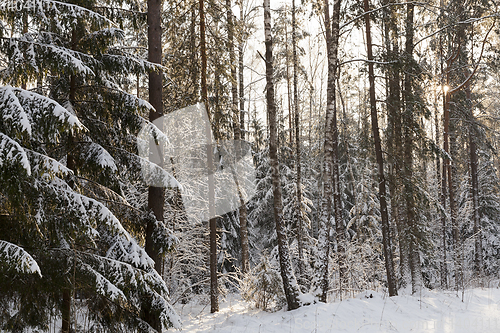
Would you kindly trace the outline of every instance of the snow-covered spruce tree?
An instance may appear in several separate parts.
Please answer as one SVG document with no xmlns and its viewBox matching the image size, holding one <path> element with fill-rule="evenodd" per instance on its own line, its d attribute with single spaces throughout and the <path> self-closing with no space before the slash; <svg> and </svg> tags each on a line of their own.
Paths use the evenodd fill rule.
<svg viewBox="0 0 500 333">
<path fill-rule="evenodd" d="M 386 283 L 383 262 L 380 205 L 377 193 L 377 188 L 376 175 L 373 170 L 376 170 L 374 163 L 371 163 L 369 159 L 362 159 L 360 158 L 354 166 L 358 179 L 356 180 L 354 192 L 356 196 L 349 215 L 350 219 L 346 228 L 351 240 L 347 243 L 346 250 L 347 276 L 350 287 L 355 290 L 374 289 Z"/>
<path fill-rule="evenodd" d="M 299 284 L 304 291 L 309 290 L 310 284 L 310 279 L 313 273 L 309 264 L 314 259 L 311 258 L 312 248 L 315 242 L 310 234 L 311 230 L 311 222 L 309 216 L 313 203 L 310 198 L 310 194 L 305 185 L 310 185 L 310 179 L 303 177 L 301 185 L 302 189 L 301 194 L 300 211 L 302 223 L 297 223 L 297 192 L 296 169 L 289 165 L 295 162 L 292 158 L 293 151 L 288 147 L 285 146 L 282 150 L 280 167 L 281 182 L 283 190 L 283 217 L 287 224 L 287 232 L 290 236 L 290 248 L 293 265 Z M 301 237 L 302 247 L 302 258 L 300 258 L 299 251 L 299 233 Z M 301 264 L 302 266 L 302 272 L 299 270 Z"/>
<path fill-rule="evenodd" d="M 248 220 L 253 232 L 249 234 L 251 242 L 254 241 L 257 248 L 251 248 L 251 258 L 259 258 L 260 253 L 256 253 L 258 249 L 269 249 L 270 252 L 276 245 L 276 235 L 273 223 L 272 201 L 273 197 L 271 179 L 270 163 L 268 155 L 268 148 L 265 146 L 259 149 L 259 145 L 254 144 L 253 149 L 253 154 L 256 167 L 256 193 L 252 199 L 248 202 Z M 262 136 L 260 139 L 263 146 L 267 141 Z M 253 259 L 252 263 L 257 263 Z"/>
<path fill-rule="evenodd" d="M 151 216 L 143 207 L 132 207 L 123 197 L 124 183 L 139 179 L 141 159 L 137 155 L 135 134 L 143 124 L 148 124 L 139 114 L 150 109 L 149 105 L 122 90 L 129 76 L 154 69 L 150 64 L 128 54 L 120 44 L 125 34 L 106 15 L 127 8 L 132 12 L 138 9 L 123 2 L 113 9 L 115 2 L 87 1 L 77 4 L 40 0 L 36 1 L 19 1 L 16 8 L 2 7 L 0 14 L 0 55 L 5 66 L 0 73 L 3 82 L 12 85 L 37 84 L 37 93 L 7 86 L 1 88 L 0 98 L 1 174 L 2 189 L 0 237 L 4 256 L 11 258 L 5 262 L 18 263 L 4 266 L 6 274 L 2 282 L 1 322 L 7 330 L 20 331 L 29 326 L 46 329 L 49 315 L 62 316 L 62 331 L 77 329 L 73 313 L 77 302 L 84 303 L 94 325 L 92 329 L 127 327 L 148 330 L 150 326 L 141 319 L 144 304 L 160 316 L 162 327 L 178 326 L 180 321 L 168 303 L 168 293 L 164 282 L 154 270 L 152 261 L 124 227 L 140 234 L 143 222 Z M 161 235 L 164 242 L 157 245 L 166 251 L 173 245 L 173 240 L 163 225 L 158 223 L 157 235 Z M 14 278 L 19 270 L 42 274 L 26 275 L 25 281 L 31 288 Z M 18 257 L 31 266 L 19 266 Z"/>
</svg>

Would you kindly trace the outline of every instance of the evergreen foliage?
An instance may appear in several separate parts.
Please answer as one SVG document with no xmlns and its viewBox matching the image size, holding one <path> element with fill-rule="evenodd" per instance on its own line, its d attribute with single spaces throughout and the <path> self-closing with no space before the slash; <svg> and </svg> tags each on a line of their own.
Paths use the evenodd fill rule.
<svg viewBox="0 0 500 333">
<path fill-rule="evenodd" d="M 113 330 L 131 328 L 149 331 L 149 326 L 143 319 L 144 306 L 158 314 L 163 328 L 180 326 L 179 318 L 168 302 L 168 290 L 163 280 L 153 268 L 154 264 L 140 245 L 142 221 L 150 218 L 145 206 L 131 206 L 124 197 L 125 183 L 140 181 L 141 160 L 137 154 L 137 134 L 141 126 L 147 123 L 142 116 L 152 106 L 121 89 L 130 75 L 155 70 L 155 66 L 131 54 L 123 43 L 125 34 L 112 19 L 123 24 L 135 19 L 115 14 L 126 9 L 135 10 L 135 3 L 86 1 L 79 3 L 39 0 L 19 2 L 23 11 L 6 8 L 0 12 L 0 53 L 7 65 L 0 73 L 2 82 L 12 85 L 23 85 L 35 81 L 38 87 L 28 90 L 4 86 L 0 88 L 1 186 L 1 212 L 0 237 L 6 265 L 2 265 L 0 320 L 4 330 L 23 331 L 29 327 L 47 330 L 50 316 L 63 316 L 68 306 L 60 293 L 70 293 L 72 300 L 68 311 L 74 312 L 77 305 L 87 310 L 95 329 Z M 157 246 L 168 252 L 176 242 L 164 225 L 157 223 Z M 77 330 L 74 316 L 69 324 Z"/>
</svg>

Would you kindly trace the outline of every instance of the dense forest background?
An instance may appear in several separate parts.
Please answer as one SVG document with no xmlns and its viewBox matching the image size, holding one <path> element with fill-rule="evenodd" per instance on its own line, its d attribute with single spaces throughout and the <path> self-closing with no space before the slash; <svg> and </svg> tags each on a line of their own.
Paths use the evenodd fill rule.
<svg viewBox="0 0 500 333">
<path fill-rule="evenodd" d="M 297 0 L 259 2 L 251 0 L 69 0 L 4 0 L 0 5 L 0 287 L 0 330 L 19 333 L 31 328 L 47 332 L 56 321 L 62 332 L 131 331 L 157 331 L 182 325 L 171 304 L 186 302 L 195 295 L 206 298 L 215 313 L 221 296 L 234 291 L 263 309 L 294 309 L 312 302 L 347 298 L 364 289 L 383 290 L 393 297 L 404 289 L 414 294 L 423 288 L 461 291 L 474 287 L 498 286 L 500 265 L 499 94 L 500 90 L 498 2 L 486 0 L 395 1 Z M 189 148 L 197 127 L 167 127 L 157 120 L 180 111 L 207 114 L 206 149 L 196 158 L 206 159 L 207 181 L 180 182 L 191 177 L 181 167 L 195 156 L 186 148 L 181 156 L 173 154 L 172 141 Z M 209 180 L 225 168 L 227 180 L 235 181 L 238 194 L 232 197 L 234 210 L 215 214 L 215 200 L 228 193 L 224 186 Z M 227 151 L 227 142 L 232 142 L 236 158 L 248 150 L 255 172 L 237 174 Z M 189 213 L 185 198 L 206 202 L 208 217 Z M 241 182 L 251 182 L 252 196 L 246 197 Z M 161 147 L 160 159 L 152 158 L 151 147 Z M 201 198 L 195 198 L 198 188 L 206 189 Z"/>
</svg>

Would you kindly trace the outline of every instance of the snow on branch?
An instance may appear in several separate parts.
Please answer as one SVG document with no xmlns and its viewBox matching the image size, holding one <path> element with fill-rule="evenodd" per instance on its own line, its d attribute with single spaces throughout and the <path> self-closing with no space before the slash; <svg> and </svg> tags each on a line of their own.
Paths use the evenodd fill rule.
<svg viewBox="0 0 500 333">
<path fill-rule="evenodd" d="M 35 41 L 25 36 L 18 38 L 12 38 L 0 37 L 1 43 L 3 47 L 9 55 L 10 61 L 10 69 L 1 74 L 6 81 L 10 73 L 18 66 L 26 66 L 36 73 L 43 72 L 40 67 L 55 66 L 54 70 L 62 72 L 66 72 L 82 74 L 90 76 L 95 76 L 94 71 L 87 65 L 97 61 L 90 55 L 53 44 L 44 43 Z"/>
<path fill-rule="evenodd" d="M 94 285 L 97 293 L 114 301 L 122 300 L 126 302 L 127 299 L 123 291 L 110 281 L 101 274 L 95 270 L 89 265 L 84 263 L 80 263 L 80 268 L 94 277 L 95 281 Z"/>
<path fill-rule="evenodd" d="M 10 135 L 14 136 L 21 131 L 37 138 L 45 133 L 45 137 L 39 139 L 45 142 L 48 138 L 51 142 L 57 142 L 62 129 L 77 130 L 81 130 L 85 129 L 77 117 L 72 114 L 58 103 L 51 99 L 37 93 L 21 89 L 8 86 L 0 87 L 0 118 L 7 128 L 3 129 Z"/>
<path fill-rule="evenodd" d="M 0 116 L 3 121 L 9 123 L 13 127 L 20 127 L 18 132 L 25 132 L 31 137 L 32 131 L 31 123 L 29 118 L 16 95 L 12 87 L 8 86 L 0 88 Z"/>
<path fill-rule="evenodd" d="M 116 172 L 118 169 L 116 165 L 115 160 L 109 153 L 109 152 L 100 145 L 93 142 L 89 142 L 89 144 L 84 145 L 81 151 L 80 158 L 86 161 L 94 161 L 99 167 L 104 168 L 109 168 L 112 172 Z"/>
<path fill-rule="evenodd" d="M 162 330 L 170 328 L 168 327 L 173 327 L 177 329 L 181 329 L 182 327 L 180 318 L 171 305 L 167 301 L 164 297 L 155 292 L 154 294 L 154 298 L 152 302 L 152 308 L 160 312 L 160 322 L 162 326 Z"/>
<path fill-rule="evenodd" d="M 0 262 L 6 263 L 8 267 L 12 267 L 17 271 L 22 273 L 33 274 L 37 273 L 41 277 L 42 275 L 39 267 L 37 263 L 30 254 L 20 247 L 14 244 L 10 243 L 6 241 L 0 240 Z"/>
<path fill-rule="evenodd" d="M 110 63 L 117 67 L 120 72 L 131 73 L 142 73 L 146 71 L 156 72 L 161 71 L 165 71 L 166 69 L 164 66 L 154 63 L 148 61 L 135 56 L 129 53 L 125 52 L 120 48 L 114 48 L 109 50 L 109 53 L 103 54 L 103 60 Z"/>
<path fill-rule="evenodd" d="M 107 252 L 106 257 L 131 264 L 135 267 L 146 269 L 150 267 L 154 267 L 154 262 L 147 254 L 144 249 L 137 244 L 135 240 L 131 236 L 127 239 L 117 234 L 108 241 L 113 244 L 110 247 Z"/>
<path fill-rule="evenodd" d="M 48 172 L 49 174 L 62 175 L 74 175 L 73 171 L 61 163 L 50 157 L 39 153 L 32 150 L 26 149 L 27 153 L 32 156 L 31 157 L 34 171 L 38 173 L 44 173 Z"/>
<path fill-rule="evenodd" d="M 102 87 L 102 89 L 106 89 L 111 91 L 111 93 L 116 93 L 127 102 L 130 106 L 134 106 L 138 108 L 143 109 L 146 111 L 155 111 L 154 107 L 147 101 L 125 91 L 117 84 L 111 81 L 112 80 L 103 79 L 105 86 Z M 144 118 L 138 115 L 140 122 L 149 122 Z"/>
<path fill-rule="evenodd" d="M 29 161 L 26 152 L 21 145 L 12 139 L 8 136 L 0 132 L 0 166 L 4 166 L 6 162 L 19 163 L 24 168 L 28 175 L 31 175 L 31 169 Z"/>
<path fill-rule="evenodd" d="M 127 240 L 132 238 L 130 234 L 124 229 L 121 223 L 117 218 L 105 205 L 98 201 L 75 191 L 63 180 L 54 176 L 55 177 L 37 180 L 36 186 L 43 186 L 54 193 L 65 207 L 79 213 L 81 223 L 85 224 L 89 231 L 89 237 L 93 238 L 99 236 L 103 237 L 120 236 Z M 98 226 L 99 232 L 96 230 Z"/>
<path fill-rule="evenodd" d="M 0 11 L 2 11 L 6 14 L 15 14 L 21 11 L 27 12 L 45 23 L 49 23 L 49 20 L 55 17 L 60 19 L 64 17 L 76 19 L 80 18 L 89 19 L 101 24 L 108 24 L 113 26 L 117 25 L 114 22 L 102 15 L 97 13 L 94 11 L 74 4 L 51 0 L 18 0 L 14 1 L 3 1 L 0 5 Z"/>
</svg>

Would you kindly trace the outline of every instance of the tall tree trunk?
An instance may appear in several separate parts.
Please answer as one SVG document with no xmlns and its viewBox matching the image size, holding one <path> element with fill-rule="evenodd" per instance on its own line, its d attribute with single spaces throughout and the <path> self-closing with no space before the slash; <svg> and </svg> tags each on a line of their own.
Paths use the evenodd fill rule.
<svg viewBox="0 0 500 333">
<path fill-rule="evenodd" d="M 401 97 L 400 76 L 400 62 L 398 16 L 395 6 L 393 6 L 394 0 L 386 0 L 383 4 L 388 6 L 384 11 L 384 19 L 385 41 L 387 52 L 387 61 L 396 63 L 388 66 L 387 102 L 388 120 L 388 150 L 389 176 L 389 191 L 391 199 L 391 215 L 398 234 L 399 264 L 401 279 L 403 286 L 408 285 L 411 279 L 410 273 L 407 244 L 405 242 L 404 233 L 405 225 L 401 192 L 401 180 L 403 172 L 402 167 L 403 146 L 401 143 L 403 138 L 402 131 Z"/>
<path fill-rule="evenodd" d="M 244 45 L 245 31 L 243 31 L 240 39 L 238 48 L 239 52 L 238 56 L 239 70 L 239 111 L 241 140 L 245 140 L 245 112 L 244 77 Z M 242 250 L 242 272 L 245 273 L 250 270 L 249 253 L 249 248 L 247 224 L 247 211 L 245 203 L 240 202 L 239 214 L 240 218 L 240 234 Z M 240 19 L 243 26 L 244 20 L 243 5 L 243 1 L 240 1 Z"/>
<path fill-rule="evenodd" d="M 69 333 L 70 332 L 70 328 L 71 306 L 71 292 L 69 289 L 65 289 L 67 290 L 64 290 L 62 296 L 63 296 L 62 309 L 62 323 L 61 332 L 65 333 Z"/>
<path fill-rule="evenodd" d="M 270 0 L 264 0 L 264 17 L 265 39 L 266 52 L 265 56 L 266 66 L 266 95 L 269 125 L 269 152 L 272 174 L 273 198 L 273 207 L 276 226 L 281 275 L 283 281 L 283 285 L 289 311 L 297 308 L 301 306 L 298 298 L 299 292 L 295 276 L 294 277 L 289 251 L 287 237 L 283 219 L 282 204 L 282 198 L 277 149 L 278 142 L 275 99 L 274 92 L 274 84 L 273 79 L 274 75 L 272 47 L 271 26 Z"/>
<path fill-rule="evenodd" d="M 443 148 L 447 156 L 443 159 L 442 182 L 442 203 L 446 204 L 446 197 L 453 198 L 453 193 L 448 193 L 448 189 L 452 192 L 452 186 L 449 186 L 449 182 L 451 181 L 451 170 L 449 154 L 450 154 L 449 143 L 449 126 L 450 118 L 449 111 L 450 95 L 445 88 L 444 95 L 443 126 L 444 133 L 443 134 Z M 450 210 L 452 210 L 452 199 L 450 202 Z M 448 72 L 447 74 L 447 85 L 449 83 Z M 444 86 L 448 88 L 448 85 Z M 447 71 L 449 70 L 447 67 Z"/>
<path fill-rule="evenodd" d="M 320 219 L 320 229 L 318 237 L 319 255 L 319 270 L 321 278 L 320 289 L 321 287 L 320 301 L 326 302 L 329 283 L 329 263 L 331 218 L 332 198 L 335 223 L 337 250 L 339 269 L 339 294 L 342 299 L 342 292 L 346 279 L 345 250 L 345 233 L 342 217 L 340 193 L 340 187 L 338 153 L 338 134 L 336 100 L 336 88 L 338 64 L 339 28 L 341 0 L 334 1 L 332 20 L 330 20 L 329 4 L 326 0 L 324 4 L 325 26 L 325 35 L 327 47 L 328 61 L 327 106 L 325 121 L 325 134 L 323 164 L 323 198 Z"/>
<path fill-rule="evenodd" d="M 447 269 L 447 252 L 446 245 L 447 247 L 446 236 L 446 192 L 446 171 L 445 166 L 443 161 L 443 167 L 441 171 L 440 157 L 436 155 L 436 176 L 441 186 L 440 201 L 442 208 L 443 212 L 441 212 L 441 237 L 442 259 L 440 266 L 440 270 L 441 288 L 446 289 L 448 288 Z M 435 134 L 436 146 L 440 146 L 439 122 L 437 109 L 435 115 Z M 443 94 L 443 106 L 445 102 L 445 97 Z"/>
<path fill-rule="evenodd" d="M 332 55 L 328 52 L 328 84 L 327 93 L 330 88 L 330 101 L 327 94 L 327 108 L 332 108 L 333 112 L 332 122 L 333 138 L 333 198 L 335 222 L 338 261 L 339 269 L 339 290 L 340 300 L 342 300 L 343 289 L 347 286 L 347 280 L 345 250 L 345 230 L 342 216 L 339 162 L 338 139 L 337 108 L 336 84 L 339 67 L 338 66 L 338 54 L 340 31 L 340 14 L 341 0 L 334 1 L 331 24 L 331 42 L 330 46 Z"/>
<path fill-rule="evenodd" d="M 292 114 L 292 95 L 290 85 L 290 74 L 289 57 L 289 53 L 288 44 L 289 46 L 288 37 L 288 27 L 285 19 L 285 59 L 286 71 L 287 93 L 288 111 L 289 133 L 289 141 L 291 146 L 293 145 Z"/>
<path fill-rule="evenodd" d="M 448 155 L 443 162 L 443 184 L 448 184 L 446 189 L 444 185 L 443 186 L 443 192 L 447 190 L 447 194 L 449 199 L 453 244 L 453 252 L 455 264 L 455 286 L 458 290 L 460 283 L 458 264 L 459 261 L 457 257 L 459 252 L 458 245 L 458 240 L 459 236 L 456 218 L 455 190 L 453 172 L 452 162 L 450 157 L 454 155 L 451 148 L 454 140 L 449 133 L 451 132 L 450 125 L 450 105 L 451 93 L 449 85 L 450 81 L 450 68 L 456 57 L 452 56 L 447 61 L 447 67 L 445 71 L 446 80 L 446 84 L 444 108 L 444 118 L 443 125 L 444 129 L 443 140 L 444 151 Z"/>
<path fill-rule="evenodd" d="M 161 0 L 148 0 L 148 61 L 158 64 L 161 64 L 162 53 L 161 40 Z M 155 110 L 150 111 L 148 120 L 152 122 L 161 117 L 163 113 L 162 90 L 162 79 L 163 72 L 149 72 L 149 101 Z M 163 221 L 164 199 L 164 188 L 150 186 L 148 196 L 148 208 L 153 211 L 155 216 L 158 221 Z M 155 269 L 160 272 L 161 261 L 157 249 L 155 249 L 154 242 L 152 238 L 152 234 L 154 227 L 151 222 L 146 227 L 146 250 L 148 254 L 155 262 Z M 157 162 L 162 166 L 162 158 L 161 153 Z"/>
<path fill-rule="evenodd" d="M 241 138 L 243 140 L 245 140 L 245 105 L 244 82 L 244 45 L 246 37 L 246 31 L 244 26 L 244 22 L 243 1 L 241 0 L 240 3 L 240 19 L 242 32 L 240 34 L 240 38 L 238 48 L 238 59 L 239 69 L 238 73 L 239 77 L 239 114 L 240 118 Z"/>
<path fill-rule="evenodd" d="M 475 119 L 472 108 L 471 93 L 470 84 L 467 84 L 466 88 L 467 104 L 469 116 L 469 148 L 470 158 L 471 190 L 473 209 L 473 227 L 475 246 L 474 266 L 475 271 L 479 276 L 481 278 L 483 274 L 482 245 L 479 209 L 479 195 L 478 172 L 478 164 L 477 149 L 475 133 Z"/>
<path fill-rule="evenodd" d="M 240 124 L 240 112 L 238 109 L 238 94 L 237 79 L 234 44 L 234 27 L 231 0 L 226 0 L 228 28 L 228 46 L 231 70 L 231 81 L 232 103 L 232 111 L 234 134 L 234 138 L 236 146 L 236 158 L 238 159 L 241 154 L 241 134 L 242 130 Z M 237 187 L 240 204 L 239 211 L 240 232 L 241 244 L 241 256 L 242 260 L 241 265 L 241 270 L 243 274 L 247 273 L 249 270 L 249 249 L 248 242 L 247 219 L 247 211 L 245 202 L 236 176 L 234 175 L 234 179 L 236 183 Z"/>
<path fill-rule="evenodd" d="M 198 99 L 199 89 L 199 74 L 200 76 L 199 69 L 199 61 L 197 57 L 197 40 L 196 32 L 197 18 L 196 7 L 194 4 L 191 6 L 190 31 L 190 51 L 193 59 L 192 60 L 193 68 L 191 71 L 191 80 L 192 90 L 191 103 Z"/>
<path fill-rule="evenodd" d="M 421 288 L 421 274 L 419 252 L 419 246 L 417 226 L 417 217 L 415 203 L 415 191 L 413 187 L 413 144 L 414 139 L 413 132 L 413 128 L 417 126 L 414 114 L 414 100 L 412 90 L 413 83 L 412 80 L 414 70 L 413 51 L 414 28 L 413 24 L 414 18 L 414 3 L 408 3 L 407 8 L 405 36 L 406 37 L 405 46 L 405 52 L 406 64 L 404 88 L 405 114 L 405 120 L 406 124 L 404 132 L 404 193 L 406 208 L 406 225 L 407 229 L 404 235 L 407 239 L 412 286 L 412 292 L 414 293 Z"/>
<path fill-rule="evenodd" d="M 369 5 L 368 0 L 364 0 L 365 20 L 365 24 L 367 51 L 369 74 L 370 111 L 375 150 L 378 167 L 379 189 L 379 196 L 382 225 L 383 248 L 389 292 L 389 296 L 397 295 L 397 291 L 395 277 L 392 251 L 390 231 L 386 198 L 386 183 L 384 173 L 384 163 L 382 154 L 381 141 L 379 132 L 377 111 L 376 106 L 375 81 L 372 46 L 370 17 L 368 13 L 369 9 Z"/>
<path fill-rule="evenodd" d="M 210 252 L 210 289 L 211 313 L 219 312 L 218 289 L 217 262 L 217 219 L 215 216 L 215 195 L 214 172 L 214 160 L 211 136 L 211 114 L 209 108 L 207 82 L 207 64 L 205 22 L 204 0 L 199 0 L 200 30 L 200 47 L 202 64 L 201 75 L 202 101 L 204 102 L 209 121 L 206 125 L 207 148 L 208 180 L 209 222 L 210 238 L 209 242 Z"/>
<path fill-rule="evenodd" d="M 455 279 L 455 288 L 457 290 L 463 286 L 462 256 L 461 239 L 458 222 L 457 202 L 456 201 L 456 167 L 453 159 L 450 159 L 447 172 L 448 180 L 448 187 L 451 221 L 453 240 Z M 457 115 L 457 110 L 450 111 L 449 132 L 449 141 L 450 157 L 457 156 L 458 147 L 457 146 L 455 132 L 456 134 L 455 121 L 451 120 Z M 448 108 L 450 108 L 449 104 Z"/>
<path fill-rule="evenodd" d="M 325 121 L 325 134 L 323 164 L 323 195 L 320 219 L 320 228 L 318 238 L 318 244 L 319 250 L 318 256 L 319 268 L 318 266 L 321 293 L 319 296 L 320 301 L 327 302 L 328 291 L 329 287 L 329 274 L 330 240 L 332 200 L 333 198 L 334 214 L 336 224 L 338 224 L 337 219 L 338 215 L 336 210 L 338 206 L 335 195 L 335 166 L 336 148 L 335 143 L 336 117 L 335 80 L 337 69 L 337 64 L 339 29 L 340 0 L 338 0 L 334 3 L 333 24 L 330 19 L 329 1 L 325 0 L 324 4 L 325 26 L 325 36 L 327 48 L 328 60 L 327 106 Z M 342 288 L 342 277 L 339 282 Z"/>
<path fill-rule="evenodd" d="M 72 290 L 74 293 L 74 284 L 72 287 L 63 289 L 62 298 L 62 311 L 61 316 L 62 322 L 61 329 L 62 333 L 69 333 L 71 330 L 71 316 Z M 75 149 L 75 137 L 71 132 L 68 139 L 67 168 L 73 171 L 74 175 L 78 175 L 77 164 L 73 150 Z M 75 106 L 76 102 L 77 79 L 75 75 L 70 75 L 69 90 L 69 100 L 73 107 Z M 78 33 L 76 29 L 74 29 L 71 34 L 71 50 L 77 50 L 78 38 Z M 68 184 L 73 189 L 75 185 L 74 180 L 70 180 Z M 72 244 L 74 250 L 74 244 Z"/>
<path fill-rule="evenodd" d="M 162 54 L 161 37 L 162 32 L 161 27 L 161 0 L 147 0 L 148 12 L 147 16 L 148 30 L 148 61 L 161 65 Z M 161 117 L 163 113 L 162 90 L 162 83 L 163 72 L 149 72 L 149 101 L 155 110 L 150 111 L 148 120 L 152 122 Z M 164 209 L 164 198 L 165 188 L 150 186 L 148 189 L 148 209 L 153 212 L 157 221 L 163 221 Z M 161 274 L 162 261 L 157 248 L 154 243 L 153 235 L 154 231 L 154 222 L 148 221 L 146 225 L 145 246 L 146 253 L 155 261 L 155 270 Z M 158 317 L 153 314 L 151 307 L 147 306 L 145 312 L 145 319 L 157 332 L 162 328 Z M 155 162 L 161 167 L 163 164 L 163 155 L 161 149 L 152 148 L 159 153 Z"/>
<path fill-rule="evenodd" d="M 298 256 L 299 274 L 299 282 L 304 278 L 304 256 L 303 258 L 304 244 L 303 234 L 304 228 L 302 214 L 302 199 L 301 176 L 300 126 L 298 88 L 298 61 L 297 56 L 296 15 L 295 0 L 292 0 L 292 51 L 293 73 L 293 99 L 294 103 L 293 105 L 294 115 L 296 155 L 296 205 L 297 227 Z"/>
</svg>

